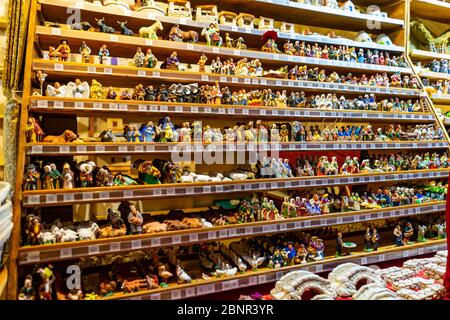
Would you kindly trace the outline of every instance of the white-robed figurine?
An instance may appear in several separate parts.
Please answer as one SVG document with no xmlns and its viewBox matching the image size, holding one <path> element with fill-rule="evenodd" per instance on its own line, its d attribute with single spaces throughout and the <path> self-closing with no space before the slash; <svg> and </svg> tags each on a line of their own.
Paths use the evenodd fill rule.
<svg viewBox="0 0 450 320">
<path fill-rule="evenodd" d="M 47 85 L 46 94 L 47 96 L 54 97 L 65 97 L 66 95 L 67 86 L 65 85 L 61 85 L 59 82 L 55 82 L 53 86 L 51 85 Z"/>
</svg>

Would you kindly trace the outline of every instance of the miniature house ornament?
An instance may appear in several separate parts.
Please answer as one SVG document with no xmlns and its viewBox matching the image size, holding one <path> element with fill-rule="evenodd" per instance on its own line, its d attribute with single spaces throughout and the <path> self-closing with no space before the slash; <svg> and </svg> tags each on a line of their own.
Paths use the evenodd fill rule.
<svg viewBox="0 0 450 320">
<path fill-rule="evenodd" d="M 282 22 L 280 29 L 281 32 L 286 33 L 295 33 L 295 24 L 284 22 Z"/>
<path fill-rule="evenodd" d="M 133 9 L 134 10 L 139 12 L 143 12 L 148 14 L 152 14 L 155 16 L 163 16 L 165 15 L 165 11 L 162 7 L 163 4 L 158 5 L 158 3 L 154 0 L 141 0 L 141 5 L 133 5 L 129 7 Z"/>
<path fill-rule="evenodd" d="M 352 12 L 357 12 L 357 10 L 354 4 L 349 0 L 347 1 L 342 5 L 341 9 L 345 11 Z"/>
<path fill-rule="evenodd" d="M 219 15 L 219 23 L 223 25 L 232 26 L 237 26 L 237 19 L 238 15 L 236 13 L 227 11 L 221 11 L 221 13 Z"/>
<path fill-rule="evenodd" d="M 209 23 L 218 23 L 218 15 L 217 6 L 215 5 L 202 5 L 196 7 L 196 21 L 200 22 Z"/>
<path fill-rule="evenodd" d="M 237 26 L 242 27 L 248 29 L 252 29 L 254 28 L 255 16 L 250 14 L 244 13 L 240 13 L 237 17 Z"/>
<path fill-rule="evenodd" d="M 276 30 L 274 27 L 274 19 L 263 17 L 262 16 L 259 18 L 258 29 L 261 30 Z"/>
<path fill-rule="evenodd" d="M 372 40 L 368 33 L 364 31 L 360 31 L 355 38 L 354 41 L 359 42 L 372 42 Z"/>
<path fill-rule="evenodd" d="M 118 8 L 127 11 L 130 9 L 128 4 L 127 1 L 123 0 L 104 0 L 102 4 L 106 7 Z"/>
<path fill-rule="evenodd" d="M 192 19 L 192 15 L 191 11 L 192 11 L 190 2 L 185 0 L 169 0 L 168 3 L 167 16 L 181 18 L 185 18 Z"/>
</svg>

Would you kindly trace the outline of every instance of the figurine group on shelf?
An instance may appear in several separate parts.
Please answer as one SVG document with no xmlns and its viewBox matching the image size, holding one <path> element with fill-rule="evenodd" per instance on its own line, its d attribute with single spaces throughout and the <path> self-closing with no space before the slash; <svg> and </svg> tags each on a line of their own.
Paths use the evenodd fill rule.
<svg viewBox="0 0 450 320">
<path fill-rule="evenodd" d="M 425 65 L 425 67 L 430 69 L 430 71 L 439 73 L 450 74 L 449 64 L 449 60 L 445 59 L 437 60 L 438 59 L 433 59 L 432 61 Z"/>
</svg>

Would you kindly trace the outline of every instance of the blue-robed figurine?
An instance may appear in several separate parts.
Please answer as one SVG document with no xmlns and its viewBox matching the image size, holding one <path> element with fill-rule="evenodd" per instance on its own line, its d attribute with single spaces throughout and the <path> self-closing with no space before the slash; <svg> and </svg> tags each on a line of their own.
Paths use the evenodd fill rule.
<svg viewBox="0 0 450 320">
<path fill-rule="evenodd" d="M 397 246 L 404 246 L 403 237 L 403 233 L 402 233 L 400 225 L 397 225 L 394 230 L 393 232 L 393 236 L 394 244 Z"/>
<path fill-rule="evenodd" d="M 152 121 L 149 121 L 148 123 L 141 128 L 141 137 L 144 143 L 145 142 L 154 142 L 154 141 L 156 137 L 156 129 Z"/>
<path fill-rule="evenodd" d="M 294 260 L 296 256 L 297 253 L 294 247 L 292 242 L 288 242 L 286 247 L 283 249 L 284 251 L 287 255 L 287 264 L 290 266 L 294 265 Z"/>
</svg>

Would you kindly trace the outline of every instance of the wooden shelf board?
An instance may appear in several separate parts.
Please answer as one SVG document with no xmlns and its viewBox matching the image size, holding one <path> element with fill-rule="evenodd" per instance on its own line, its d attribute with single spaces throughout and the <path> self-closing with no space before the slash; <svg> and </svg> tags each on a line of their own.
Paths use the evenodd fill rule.
<svg viewBox="0 0 450 320">
<path fill-rule="evenodd" d="M 410 54 L 411 57 L 416 60 L 424 60 L 443 59 L 449 59 L 450 61 L 450 54 L 439 53 L 428 51 L 423 50 L 413 49 Z"/>
<path fill-rule="evenodd" d="M 33 61 L 33 69 L 43 71 L 49 75 L 47 81 L 55 80 L 66 81 L 74 81 L 77 76 L 83 81 L 90 81 L 93 76 L 105 87 L 123 85 L 133 87 L 139 82 L 144 84 L 165 82 L 169 84 L 174 83 L 196 83 L 213 84 L 217 82 L 230 87 L 272 88 L 276 87 L 289 90 L 319 92 L 327 91 L 338 92 L 346 91 L 353 94 L 368 93 L 373 93 L 379 95 L 399 95 L 413 97 L 419 96 L 419 90 L 394 87 L 382 87 L 307 81 L 279 79 L 265 77 L 237 76 L 233 76 L 187 71 L 178 71 L 163 69 L 156 69 L 140 68 L 125 66 L 115 66 L 96 64 L 88 64 L 73 62 L 61 62 L 42 59 L 37 59 Z"/>
<path fill-rule="evenodd" d="M 274 18 L 278 20 L 294 23 L 305 23 L 307 20 L 307 24 L 324 28 L 326 27 L 344 30 L 363 30 L 374 33 L 391 32 L 402 28 L 404 24 L 403 20 L 373 16 L 363 13 L 351 13 L 343 10 L 330 8 L 321 6 L 316 6 L 284 0 L 256 0 L 252 1 L 244 0 L 228 0 L 220 2 L 219 10 L 228 10 L 232 11 L 239 7 L 239 12 L 246 12 L 251 13 L 257 17 L 261 16 Z M 368 20 L 380 22 L 382 28 L 375 30 L 370 30 Z M 195 5 L 200 4 L 211 3 L 203 0 L 194 0 L 190 2 Z"/>
<path fill-rule="evenodd" d="M 410 4 L 411 8 L 411 13 L 413 16 L 431 20 L 432 21 L 440 22 L 450 24 L 450 3 L 442 1 L 436 0 L 411 0 Z"/>
<path fill-rule="evenodd" d="M 168 288 L 163 288 L 151 290 L 143 290 L 132 294 L 116 293 L 111 296 L 99 298 L 103 300 L 128 299 L 157 300 L 180 299 L 196 296 L 199 296 L 226 291 L 234 289 L 248 287 L 276 282 L 276 281 L 289 272 L 297 270 L 304 270 L 316 273 L 330 271 L 338 265 L 349 262 L 361 265 L 368 265 L 391 260 L 395 260 L 427 254 L 446 249 L 446 240 L 431 240 L 424 243 L 416 243 L 411 245 L 400 247 L 391 246 L 381 246 L 377 252 L 352 252 L 350 256 L 336 257 L 327 256 L 323 261 L 311 262 L 306 264 L 284 267 L 277 269 L 261 268 L 256 271 L 248 271 L 243 274 L 238 274 L 232 277 L 207 280 L 200 279 L 188 284 L 170 284 Z"/>
<path fill-rule="evenodd" d="M 50 46 L 54 46 L 59 43 L 59 39 L 68 39 L 72 48 L 78 48 L 81 44 L 88 36 L 89 40 L 88 44 L 95 53 L 95 48 L 99 48 L 102 44 L 107 43 L 111 56 L 116 57 L 132 58 L 136 51 L 136 47 L 140 46 L 145 48 L 150 47 L 160 61 L 164 59 L 176 50 L 181 61 L 184 63 L 196 64 L 202 52 L 207 55 L 210 61 L 220 54 L 221 59 L 231 57 L 236 61 L 245 57 L 249 59 L 259 59 L 267 70 L 270 67 L 275 69 L 288 63 L 295 64 L 299 63 L 315 66 L 319 66 L 328 70 L 337 71 L 347 71 L 371 73 L 382 72 L 399 72 L 407 74 L 413 73 L 410 68 L 405 68 L 377 65 L 373 64 L 353 63 L 333 60 L 290 55 L 269 53 L 258 50 L 239 50 L 231 48 L 209 46 L 203 43 L 194 44 L 164 40 L 151 40 L 142 38 L 119 35 L 114 35 L 98 32 L 90 32 L 38 26 L 36 31 L 39 36 L 39 42 L 42 48 L 46 49 Z"/>
<path fill-rule="evenodd" d="M 446 80 L 450 80 L 450 74 L 448 74 L 437 72 L 425 71 L 421 71 L 420 74 L 421 77 L 430 78 L 428 79 Z"/>
<path fill-rule="evenodd" d="M 113 25 L 115 29 L 118 21 L 128 20 L 128 27 L 137 32 L 140 27 L 151 25 L 153 21 L 157 20 L 163 23 L 164 29 L 160 34 L 168 34 L 168 30 L 175 24 L 179 24 L 183 30 L 194 29 L 200 33 L 203 28 L 209 24 L 188 19 L 170 17 L 166 16 L 155 16 L 151 14 L 132 11 L 125 15 L 123 11 L 117 8 L 109 7 L 102 7 L 86 2 L 82 4 L 74 0 L 61 0 L 56 3 L 51 0 L 40 0 L 41 5 L 44 18 L 48 21 L 65 24 L 69 15 L 66 10 L 68 7 L 73 8 L 78 7 L 82 15 L 82 21 L 89 21 L 94 27 L 95 21 L 100 15 L 105 18 L 108 25 Z M 331 38 L 319 35 L 314 35 L 308 36 L 295 33 L 283 33 L 279 32 L 279 37 L 284 40 L 289 39 L 293 41 L 297 40 L 302 41 L 354 46 L 360 48 L 367 48 L 376 49 L 394 52 L 404 52 L 404 48 L 400 46 L 387 46 L 374 43 L 355 42 L 349 39 L 339 38 Z M 224 25 L 220 25 L 220 29 L 223 33 L 227 32 L 236 39 L 240 36 L 243 36 L 247 45 L 251 47 L 261 47 L 261 37 L 265 31 L 254 28 L 247 28 Z M 343 23 L 350 27 L 350 30 L 355 31 L 355 27 L 353 23 L 352 19 L 344 19 L 340 16 L 335 16 L 334 22 Z M 315 22 L 323 28 L 323 21 L 328 21 L 328 19 L 319 19 L 316 17 L 304 21 Z M 357 18 L 362 27 L 358 27 L 356 31 L 367 27 L 366 20 Z M 396 29 L 404 22 L 400 20 L 394 20 L 393 28 Z M 324 15 L 328 18 L 331 14 L 319 13 L 320 15 Z M 230 11 L 236 11 L 236 6 L 230 9 Z M 284 15 L 279 20 L 285 20 Z M 220 7 L 225 4 L 221 3 Z M 269 16 L 273 15 L 272 11 Z M 302 23 L 299 19 L 297 22 Z M 246 12 L 252 12 L 252 10 Z"/>
<path fill-rule="evenodd" d="M 119 116 L 126 114 L 157 115 L 168 113 L 196 119 L 201 118 L 216 118 L 217 114 L 235 118 L 252 118 L 259 117 L 273 119 L 290 119 L 321 120 L 326 119 L 331 121 L 344 118 L 348 121 L 360 121 L 383 122 L 387 121 L 404 122 L 435 122 L 434 114 L 422 112 L 417 113 L 368 111 L 356 110 L 333 110 L 302 108 L 283 108 L 256 106 L 218 105 L 211 105 L 187 103 L 171 103 L 140 101 L 105 100 L 67 98 L 30 96 L 30 110 L 39 113 L 64 113 L 73 115 L 112 114 Z"/>
<path fill-rule="evenodd" d="M 432 101 L 433 99 L 434 104 L 450 104 L 450 94 L 441 95 L 435 94 L 434 93 L 431 97 Z"/>
<path fill-rule="evenodd" d="M 0 29 L 6 29 L 8 25 L 8 20 L 6 19 L 0 19 Z"/>
<path fill-rule="evenodd" d="M 243 237 L 250 235 L 274 234 L 289 231 L 297 231 L 328 226 L 333 226 L 363 221 L 372 221 L 397 217 L 403 217 L 421 214 L 429 214 L 445 211 L 445 201 L 439 201 L 422 204 L 417 204 L 404 206 L 337 213 L 315 216 L 292 218 L 276 221 L 270 221 L 220 226 L 209 228 L 193 229 L 152 234 L 148 234 L 91 240 L 32 246 L 24 246 L 19 249 L 19 264 L 24 265 L 54 261 L 68 260 L 95 255 L 100 255 L 133 250 L 144 250 L 152 248 L 165 247 L 175 245 L 180 241 L 185 245 L 194 244 L 200 242 L 215 241 Z"/>
<path fill-rule="evenodd" d="M 22 191 L 22 202 L 25 207 L 42 207 L 104 202 L 115 202 L 127 199 L 148 199 L 167 198 L 187 196 L 203 196 L 215 194 L 228 194 L 248 192 L 261 192 L 266 190 L 289 189 L 319 187 L 336 185 L 363 184 L 393 181 L 405 181 L 422 179 L 436 179 L 448 177 L 448 169 L 432 169 L 428 170 L 401 171 L 386 173 L 363 173 L 351 175 L 322 176 L 270 179 L 199 183 L 185 183 L 129 186 L 115 187 L 102 187 L 67 189 Z"/>
<path fill-rule="evenodd" d="M 443 141 L 406 141 L 384 142 L 333 142 L 320 141 L 316 142 L 260 143 L 219 143 L 183 143 L 179 142 L 167 143 L 130 143 L 126 142 L 114 143 L 104 143 L 100 142 L 84 143 L 64 143 L 60 144 L 46 143 L 31 143 L 26 145 L 26 155 L 31 156 L 52 156 L 75 155 L 98 155 L 100 156 L 112 154 L 165 154 L 175 152 L 192 153 L 213 152 L 232 152 L 241 151 L 252 152 L 260 150 L 273 151 L 315 151 L 340 150 L 393 150 L 416 149 L 432 149 L 449 148 L 448 143 Z"/>
</svg>

